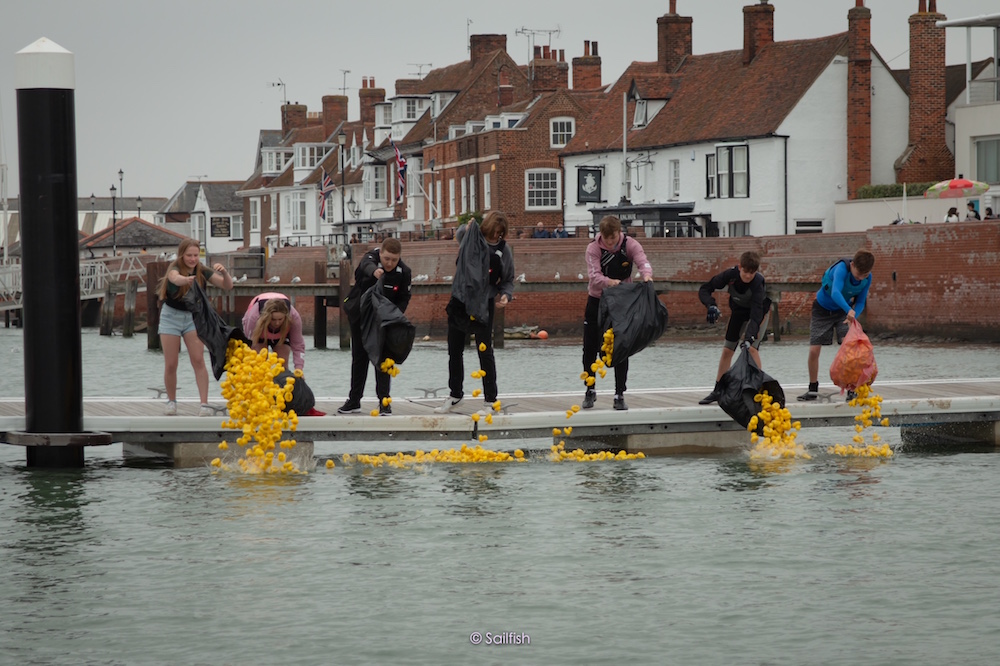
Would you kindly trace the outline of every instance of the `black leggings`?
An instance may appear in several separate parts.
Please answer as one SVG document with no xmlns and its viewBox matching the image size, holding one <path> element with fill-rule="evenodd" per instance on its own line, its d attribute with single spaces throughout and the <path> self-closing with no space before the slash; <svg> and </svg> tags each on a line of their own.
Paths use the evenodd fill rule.
<svg viewBox="0 0 1000 666">
<path fill-rule="evenodd" d="M 592 296 L 588 296 L 585 312 L 583 342 L 583 369 L 590 376 L 595 376 L 590 366 L 597 360 L 603 341 L 604 331 L 600 330 L 599 323 L 599 311 L 600 299 Z M 615 378 L 615 395 L 623 395 L 626 389 L 628 370 L 628 359 L 613 367 Z"/>
<path fill-rule="evenodd" d="M 497 375 L 492 340 L 492 334 L 494 319 L 494 299 L 488 299 L 488 319 L 486 327 L 476 326 L 471 330 L 475 340 L 481 368 L 485 373 L 483 380 L 483 392 L 485 401 L 494 402 L 498 396 Z M 466 343 L 467 332 L 455 324 L 452 316 L 449 316 L 447 339 L 449 362 L 449 383 L 450 395 L 455 398 L 464 398 L 463 385 L 465 376 L 463 354 Z M 486 345 L 485 351 L 478 351 L 480 343 Z"/>
</svg>

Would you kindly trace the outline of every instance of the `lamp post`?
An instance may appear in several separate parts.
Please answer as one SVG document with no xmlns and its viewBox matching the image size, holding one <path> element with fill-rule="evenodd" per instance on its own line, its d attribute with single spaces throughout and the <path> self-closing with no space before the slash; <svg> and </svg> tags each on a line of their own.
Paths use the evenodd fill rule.
<svg viewBox="0 0 1000 666">
<path fill-rule="evenodd" d="M 122 169 L 119 169 L 118 175 L 119 177 L 119 192 L 120 196 L 124 197 L 123 182 L 123 176 L 124 174 Z"/>
<path fill-rule="evenodd" d="M 113 184 L 110 188 L 110 193 L 112 200 L 113 215 L 112 219 L 113 233 L 113 256 L 117 257 L 116 234 L 116 210 L 115 206 L 116 202 L 116 197 L 117 189 Z"/>
<path fill-rule="evenodd" d="M 93 193 L 90 197 L 91 212 L 92 214 L 91 219 L 93 219 L 93 217 L 95 209 L 96 199 L 95 195 Z"/>
<path fill-rule="evenodd" d="M 342 226 L 342 230 L 345 236 L 345 244 L 347 240 L 347 230 L 346 223 L 345 202 L 346 196 L 345 189 L 346 185 L 345 166 L 345 155 L 346 133 L 342 130 L 337 134 L 337 139 L 340 149 L 341 192 Z"/>
<path fill-rule="evenodd" d="M 137 196 L 136 199 L 137 213 L 137 217 L 141 219 L 142 200 L 142 196 Z"/>
</svg>

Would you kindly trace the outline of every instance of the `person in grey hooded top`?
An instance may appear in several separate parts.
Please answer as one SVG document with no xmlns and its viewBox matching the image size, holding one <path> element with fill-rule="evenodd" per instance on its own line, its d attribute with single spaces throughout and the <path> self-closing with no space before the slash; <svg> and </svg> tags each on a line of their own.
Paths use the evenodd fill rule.
<svg viewBox="0 0 1000 666">
<path fill-rule="evenodd" d="M 483 395 L 486 403 L 491 404 L 497 399 L 498 390 L 492 336 L 495 307 L 503 308 L 512 300 L 515 270 L 512 252 L 504 239 L 508 231 L 508 220 L 502 212 L 490 211 L 479 225 L 470 220 L 467 230 L 461 237 L 451 298 L 446 308 L 448 315 L 449 395 L 444 404 L 436 409 L 437 414 L 449 412 L 463 400 L 464 366 L 463 353 L 467 333 L 475 337 L 483 378 Z"/>
</svg>

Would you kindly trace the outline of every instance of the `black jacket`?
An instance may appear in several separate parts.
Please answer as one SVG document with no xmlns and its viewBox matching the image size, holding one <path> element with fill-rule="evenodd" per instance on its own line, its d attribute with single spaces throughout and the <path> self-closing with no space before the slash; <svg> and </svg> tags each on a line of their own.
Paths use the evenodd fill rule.
<svg viewBox="0 0 1000 666">
<path fill-rule="evenodd" d="M 350 317 L 358 316 L 360 297 L 379 280 L 373 276 L 376 269 L 381 267 L 379 247 L 369 251 L 364 255 L 355 271 L 355 282 L 347 297 L 343 301 L 345 310 Z M 410 268 L 401 259 L 393 271 L 385 272 L 383 276 L 383 294 L 404 313 L 411 298 L 411 283 L 412 273 Z"/>
</svg>

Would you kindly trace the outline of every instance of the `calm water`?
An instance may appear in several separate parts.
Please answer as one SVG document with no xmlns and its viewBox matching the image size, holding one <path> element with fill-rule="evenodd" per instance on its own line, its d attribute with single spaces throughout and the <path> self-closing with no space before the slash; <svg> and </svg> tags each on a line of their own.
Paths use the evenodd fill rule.
<svg viewBox="0 0 1000 666">
<path fill-rule="evenodd" d="M 827 456 L 822 448 L 853 433 L 819 428 L 799 437 L 817 455 L 784 467 L 752 467 L 744 454 L 585 464 L 553 464 L 539 457 L 518 466 L 429 466 L 418 469 L 319 468 L 307 477 L 277 479 L 133 465 L 122 460 L 120 446 L 90 452 L 83 471 L 27 471 L 21 450 L 0 446 L 0 555 L 5 565 L 0 587 L 0 664 L 735 664 L 993 664 L 1000 658 L 1000 561 L 1000 456 L 990 453 L 924 454 L 901 449 L 890 461 L 853 461 Z M 144 395 L 161 381 L 162 357 L 145 350 L 145 339 L 107 338 L 85 332 L 85 395 Z M 876 348 L 882 378 L 1000 377 L 1000 361 L 993 346 L 882 345 Z M 499 352 L 501 391 L 544 390 L 577 386 L 578 348 L 525 341 Z M 630 387 L 709 386 L 718 360 L 718 342 L 663 342 L 634 365 Z M 415 395 L 414 387 L 446 384 L 443 346 L 431 342 L 415 350 L 395 385 L 394 395 Z M 349 353 L 308 351 L 306 373 L 318 395 L 345 395 Z M 764 347 L 766 369 L 788 385 L 804 384 L 805 345 L 800 341 Z M 4 396 L 23 394 L 20 332 L 0 331 L 0 369 Z M 472 645 L 473 632 L 531 639 L 529 644 Z M 182 395 L 196 395 L 189 367 L 181 372 Z M 888 428 L 885 437 L 898 446 L 898 432 Z M 320 461 L 333 452 L 317 444 Z"/>
</svg>

